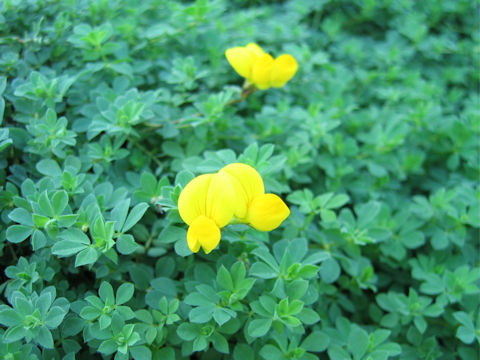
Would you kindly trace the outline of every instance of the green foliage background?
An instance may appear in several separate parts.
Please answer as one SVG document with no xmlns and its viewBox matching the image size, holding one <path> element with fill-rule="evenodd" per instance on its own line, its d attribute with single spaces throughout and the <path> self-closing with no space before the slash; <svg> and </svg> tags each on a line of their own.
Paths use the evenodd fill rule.
<svg viewBox="0 0 480 360">
<path fill-rule="evenodd" d="M 478 0 L 317 0 L 255 1 L 199 0 L 192 2 L 158 0 L 5 0 L 0 3 L 0 151 L 0 241 L 2 272 L 0 315 L 0 359 L 242 359 L 477 359 L 480 338 L 478 232 L 480 226 L 478 145 L 480 129 Z M 235 160 L 255 166 L 265 178 L 267 190 L 283 195 L 293 212 L 280 229 L 264 234 L 238 224 L 226 227 L 218 250 L 192 255 L 185 243 L 186 228 L 179 218 L 175 203 L 181 189 L 196 174 L 212 172 Z M 284 88 L 258 91 L 239 103 L 242 81 L 226 61 L 224 50 L 254 41 L 273 54 L 290 53 L 299 61 L 299 72 Z"/>
</svg>

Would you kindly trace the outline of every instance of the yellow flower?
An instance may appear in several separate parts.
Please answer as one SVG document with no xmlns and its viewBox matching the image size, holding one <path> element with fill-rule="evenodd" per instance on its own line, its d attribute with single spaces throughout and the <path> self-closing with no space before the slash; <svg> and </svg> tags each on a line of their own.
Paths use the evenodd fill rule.
<svg viewBox="0 0 480 360">
<path fill-rule="evenodd" d="M 293 56 L 289 54 L 285 54 L 281 55 L 275 59 L 270 55 L 264 52 L 257 44 L 250 43 L 244 47 L 234 47 L 226 50 L 225 55 L 231 65 L 239 75 L 247 79 L 248 82 L 263 90 L 273 87 L 278 88 L 284 86 L 295 74 L 298 68 L 297 62 Z"/>
<path fill-rule="evenodd" d="M 191 251 L 197 253 L 201 248 L 208 254 L 219 244 L 221 236 L 221 228 L 233 221 L 248 224 L 260 231 L 269 231 L 278 227 L 289 215 L 290 211 L 281 198 L 276 195 L 265 192 L 264 183 L 259 173 L 251 166 L 240 163 L 234 163 L 225 167 L 215 174 L 206 174 L 198 176 L 188 183 L 181 193 L 178 200 L 178 209 L 181 217 L 189 226 L 187 233 L 187 243 Z"/>
<path fill-rule="evenodd" d="M 256 229 L 262 231 L 270 231 L 278 227 L 289 215 L 290 211 L 281 198 L 274 194 L 265 193 L 264 183 L 259 173 L 252 167 L 248 165 L 240 163 L 233 163 L 221 169 L 219 173 L 224 173 L 228 175 L 235 191 L 236 198 L 234 214 L 238 222 L 249 224 Z"/>
<path fill-rule="evenodd" d="M 189 225 L 187 233 L 187 243 L 191 251 L 197 253 L 201 246 L 207 254 L 213 250 L 219 243 L 221 235 L 220 229 L 228 224 L 231 220 L 235 211 L 235 196 L 234 189 L 228 177 L 222 173 L 206 174 L 198 176 L 188 183 L 181 193 L 178 200 L 178 207 L 179 213 L 183 221 Z"/>
</svg>

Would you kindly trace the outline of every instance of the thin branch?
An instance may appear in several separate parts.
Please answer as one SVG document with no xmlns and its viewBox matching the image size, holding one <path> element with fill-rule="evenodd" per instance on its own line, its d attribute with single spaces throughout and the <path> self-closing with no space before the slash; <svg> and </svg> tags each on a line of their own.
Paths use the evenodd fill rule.
<svg viewBox="0 0 480 360">
<path fill-rule="evenodd" d="M 144 153 L 149 156 L 150 159 L 155 162 L 158 166 L 162 166 L 163 165 L 161 161 L 156 158 L 154 154 L 147 149 L 142 145 L 136 141 L 133 141 L 133 145 L 135 146 Z"/>
<path fill-rule="evenodd" d="M 14 250 L 12 245 L 10 244 L 12 243 L 7 242 L 7 246 L 10 250 L 12 254 L 12 255 L 16 262 L 18 261 L 18 257 Z"/>
<path fill-rule="evenodd" d="M 241 102 L 245 100 L 249 96 L 259 89 L 245 82 L 240 98 L 235 99 L 231 100 L 224 105 L 225 107 L 233 105 Z M 189 118 L 202 117 L 204 113 L 198 112 L 185 117 L 179 118 L 171 121 L 171 123 L 176 125 L 181 123 Z M 157 124 L 149 123 L 143 123 L 150 129 L 156 129 L 161 128 L 165 125 L 162 123 Z M 187 127 L 187 125 L 182 127 Z"/>
</svg>

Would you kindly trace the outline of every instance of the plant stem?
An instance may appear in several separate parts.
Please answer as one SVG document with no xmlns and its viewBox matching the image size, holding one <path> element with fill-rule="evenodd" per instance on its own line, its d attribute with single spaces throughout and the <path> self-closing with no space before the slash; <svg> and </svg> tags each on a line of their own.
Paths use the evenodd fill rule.
<svg viewBox="0 0 480 360">
<path fill-rule="evenodd" d="M 156 158 L 154 154 L 147 149 L 142 145 L 136 141 L 132 141 L 134 146 L 135 146 L 144 153 L 149 156 L 150 159 L 155 162 L 158 166 L 162 166 L 162 162 Z"/>
<path fill-rule="evenodd" d="M 11 252 L 13 257 L 17 263 L 18 259 L 18 258 L 15 252 L 15 251 L 12 246 L 11 243 L 7 242 L 7 245 Z"/>
<path fill-rule="evenodd" d="M 246 84 L 242 89 L 242 92 L 240 98 L 235 99 L 231 100 L 225 104 L 225 107 L 233 105 L 239 103 L 243 101 L 257 90 L 259 90 L 250 84 Z M 156 128 L 160 128 L 164 126 L 161 122 L 160 124 L 144 123 L 149 129 Z M 179 124 L 183 122 L 187 118 L 183 117 L 171 121 L 172 124 Z M 203 115 L 200 111 L 189 116 L 190 117 L 199 117 Z"/>
<path fill-rule="evenodd" d="M 249 96 L 259 89 L 246 82 L 242 88 L 242 92 L 240 98 L 235 99 L 228 101 L 225 105 L 225 107 L 233 105 L 241 102 L 245 100 Z M 137 142 L 133 142 L 133 144 L 152 159 L 156 164 L 160 166 L 161 162 L 155 158 L 153 154 L 144 147 Z M 171 121 L 172 124 L 179 125 L 177 127 L 178 129 L 185 128 L 192 125 L 188 124 L 180 125 L 182 122 L 186 120 L 186 117 L 182 117 Z M 145 126 L 147 126 L 147 130 L 162 128 L 164 123 L 156 124 L 148 123 L 144 123 Z M 198 112 L 189 116 L 188 118 L 194 117 L 201 117 L 204 113 Z"/>
</svg>

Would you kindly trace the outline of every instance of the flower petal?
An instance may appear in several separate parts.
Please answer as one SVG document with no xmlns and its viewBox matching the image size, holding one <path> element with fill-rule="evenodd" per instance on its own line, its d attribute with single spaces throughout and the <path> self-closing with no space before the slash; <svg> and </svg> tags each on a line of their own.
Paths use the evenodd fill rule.
<svg viewBox="0 0 480 360">
<path fill-rule="evenodd" d="M 263 181 L 259 173 L 252 167 L 246 164 L 240 163 L 233 163 L 224 167 L 220 172 L 224 172 L 228 174 L 234 187 L 236 197 L 235 216 L 240 219 L 246 218 L 247 208 L 254 198 L 264 194 L 265 190 Z"/>
<path fill-rule="evenodd" d="M 245 78 L 249 78 L 251 74 L 253 66 L 257 58 L 257 56 L 255 52 L 245 47 L 235 47 L 226 50 L 225 55 L 227 59 L 230 64 L 239 75 Z"/>
<path fill-rule="evenodd" d="M 271 68 L 270 77 L 270 86 L 275 87 L 281 87 L 285 85 L 295 74 L 298 68 L 298 64 L 294 57 L 288 54 L 283 54 L 275 59 Z"/>
<path fill-rule="evenodd" d="M 247 218 L 248 223 L 257 230 L 264 231 L 270 231 L 278 227 L 290 214 L 290 210 L 280 197 L 274 194 L 267 193 L 257 197 L 253 200 L 249 207 Z"/>
<path fill-rule="evenodd" d="M 246 218 L 248 202 L 249 203 L 247 195 L 241 183 L 234 177 L 226 172 L 220 171 L 227 175 L 234 189 L 235 197 L 235 203 L 234 216 L 239 219 Z"/>
<path fill-rule="evenodd" d="M 245 48 L 251 51 L 258 57 L 259 57 L 265 54 L 265 53 L 262 48 L 258 45 L 254 43 L 248 43 Z"/>
<path fill-rule="evenodd" d="M 220 230 L 213 220 L 204 216 L 200 216 L 192 222 L 187 232 L 187 243 L 191 251 L 195 253 L 199 251 L 200 247 L 202 247 L 206 254 L 210 253 L 220 242 L 221 234 Z"/>
<path fill-rule="evenodd" d="M 205 215 L 214 221 L 220 228 L 226 226 L 231 220 L 234 214 L 236 198 L 233 185 L 226 174 L 220 172 L 213 175 L 210 182 L 206 198 L 206 210 Z"/>
<path fill-rule="evenodd" d="M 248 80 L 255 85 L 258 89 L 264 90 L 270 87 L 270 75 L 272 67 L 274 63 L 274 58 L 270 55 L 265 53 L 257 59 L 253 65 L 252 71 L 250 77 Z"/>
<path fill-rule="evenodd" d="M 200 215 L 206 215 L 206 199 L 209 186 L 213 176 L 213 174 L 205 174 L 196 177 L 188 183 L 181 193 L 178 200 L 178 207 L 179 213 L 183 221 L 189 225 Z"/>
</svg>

